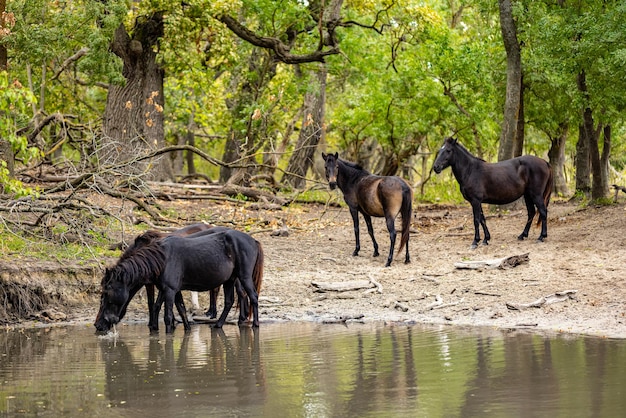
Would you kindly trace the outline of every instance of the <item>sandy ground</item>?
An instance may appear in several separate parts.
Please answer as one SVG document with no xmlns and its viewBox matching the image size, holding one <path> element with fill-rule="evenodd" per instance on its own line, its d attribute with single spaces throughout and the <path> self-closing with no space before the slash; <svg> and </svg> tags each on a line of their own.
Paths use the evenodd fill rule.
<svg viewBox="0 0 626 418">
<path fill-rule="evenodd" d="M 382 218 L 374 221 L 381 257 L 372 258 L 372 244 L 361 223 L 361 254 L 353 258 L 354 237 L 347 209 L 335 208 L 305 214 L 311 220 L 301 229 L 291 229 L 288 237 L 259 235 L 266 252 L 265 276 L 262 291 L 262 319 L 339 321 L 357 319 L 363 321 L 391 321 L 513 328 L 524 327 L 543 331 L 576 333 L 607 337 L 626 338 L 626 207 L 622 204 L 606 207 L 580 208 L 573 204 L 553 202 L 550 207 L 547 241 L 540 243 L 536 241 L 539 231 L 533 227 L 530 240 L 520 241 L 516 239 L 523 228 L 526 217 L 525 210 L 488 216 L 487 222 L 492 238 L 490 245 L 471 250 L 473 227 L 470 206 L 448 207 L 440 206 L 418 207 L 415 211 L 410 242 L 411 264 L 404 264 L 404 253 L 396 257 L 391 267 L 384 268 L 389 241 Z M 454 265 L 459 262 L 491 260 L 528 253 L 528 262 L 508 268 L 461 269 Z M 320 292 L 312 283 L 341 283 L 364 280 L 379 284 L 375 288 L 341 292 L 334 291 Z M 553 298 L 548 296 L 565 292 L 565 297 Z M 535 303 L 538 307 L 523 306 Z"/>
<path fill-rule="evenodd" d="M 210 214 L 215 223 L 248 231 L 262 243 L 265 254 L 264 279 L 261 294 L 260 323 L 274 321 L 308 321 L 329 322 L 372 321 L 446 324 L 462 326 L 484 326 L 508 329 L 528 328 L 540 332 L 559 332 L 591 335 L 609 338 L 626 338 L 626 205 L 623 201 L 615 205 L 599 207 L 580 207 L 573 203 L 551 202 L 549 210 L 548 239 L 542 243 L 535 242 L 540 230 L 533 227 L 530 240 L 517 241 L 526 219 L 525 209 L 501 213 L 485 209 L 492 238 L 490 245 L 471 250 L 473 227 L 470 205 L 451 206 L 437 205 L 415 207 L 409 246 L 412 263 L 404 264 L 404 252 L 395 259 L 391 267 L 384 267 L 389 245 L 388 233 L 381 218 L 373 219 L 381 257 L 372 257 L 373 247 L 361 219 L 361 253 L 357 258 L 352 256 L 355 244 L 351 218 L 345 206 L 302 205 L 274 210 L 256 210 L 252 204 L 246 206 L 200 201 L 185 203 L 175 209 L 189 223 L 194 213 Z M 460 269 L 454 265 L 459 262 L 493 260 L 528 253 L 528 261 L 511 268 Z M 124 321 L 147 321 L 147 308 L 138 295 L 131 305 Z M 93 322 L 98 306 L 86 306 L 83 311 L 74 309 L 67 317 L 70 322 Z M 356 281 L 369 287 L 346 291 L 322 291 L 313 284 L 351 284 Z M 208 307 L 207 294 L 201 294 L 201 305 Z M 558 298 L 549 297 L 559 293 L 565 296 Z"/>
</svg>

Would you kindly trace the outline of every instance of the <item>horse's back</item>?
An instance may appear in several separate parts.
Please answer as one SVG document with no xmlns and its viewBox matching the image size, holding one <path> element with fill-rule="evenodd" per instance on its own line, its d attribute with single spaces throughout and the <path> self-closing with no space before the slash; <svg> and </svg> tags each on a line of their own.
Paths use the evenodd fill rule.
<svg viewBox="0 0 626 418">
<path fill-rule="evenodd" d="M 412 194 L 410 187 L 406 181 L 399 177 L 395 176 L 383 176 L 371 175 L 362 179 L 359 183 L 357 197 L 360 208 L 366 213 L 371 216 L 378 217 L 383 217 L 387 214 L 391 214 L 395 217 L 401 211 L 402 204 L 408 193 L 409 199 L 411 198 Z"/>
<path fill-rule="evenodd" d="M 482 202 L 492 204 L 507 204 L 513 202 L 527 193 L 542 193 L 546 186 L 550 175 L 550 167 L 546 161 L 533 155 L 525 155 L 494 163 L 483 163 L 481 168 L 478 172 L 478 177 L 482 177 L 482 181 L 475 183 L 473 193 L 483 190 L 478 195 L 483 194 Z M 472 185 L 466 183 L 466 187 Z"/>
<path fill-rule="evenodd" d="M 189 290 L 204 291 L 212 289 L 220 285 L 231 277 L 234 267 L 233 259 L 225 240 L 226 231 L 189 237 L 170 236 L 165 238 L 161 241 L 166 254 L 166 266 L 163 280 L 181 281 L 180 290 Z"/>
</svg>

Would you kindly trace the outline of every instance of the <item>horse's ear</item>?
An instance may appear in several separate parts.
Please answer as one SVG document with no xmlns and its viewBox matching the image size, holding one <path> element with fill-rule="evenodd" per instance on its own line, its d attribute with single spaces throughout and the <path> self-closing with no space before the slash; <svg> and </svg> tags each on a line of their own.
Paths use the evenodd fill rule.
<svg viewBox="0 0 626 418">
<path fill-rule="evenodd" d="M 453 137 L 452 139 L 451 137 L 451 143 L 453 144 L 457 144 L 458 140 L 458 139 Z"/>
<path fill-rule="evenodd" d="M 334 156 L 336 160 L 337 159 L 339 158 L 338 152 L 336 152 Z"/>
<path fill-rule="evenodd" d="M 322 153 L 322 157 L 325 161 L 327 158 L 327 153 L 326 155 L 323 151 Z"/>
</svg>

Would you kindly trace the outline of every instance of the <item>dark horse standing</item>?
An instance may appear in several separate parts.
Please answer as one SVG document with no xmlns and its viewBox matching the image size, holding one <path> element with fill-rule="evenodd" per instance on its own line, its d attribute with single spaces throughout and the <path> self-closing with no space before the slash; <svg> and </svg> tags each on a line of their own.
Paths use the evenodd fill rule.
<svg viewBox="0 0 626 418">
<path fill-rule="evenodd" d="M 371 217 L 385 217 L 391 243 L 388 257 L 385 267 L 390 266 L 393 258 L 396 237 L 395 220 L 399 213 L 402 217 L 402 227 L 399 253 L 406 246 L 405 264 L 410 262 L 409 250 L 408 245 L 410 224 L 412 216 L 412 209 L 413 191 L 406 181 L 396 176 L 380 176 L 371 174 L 358 165 L 350 162 L 339 159 L 338 154 L 322 154 L 325 164 L 325 173 L 331 189 L 339 187 L 349 208 L 353 221 L 356 244 L 353 256 L 357 256 L 360 250 L 360 243 L 358 213 L 362 214 L 374 247 L 374 257 L 379 256 L 378 245 L 374 236 Z"/>
<path fill-rule="evenodd" d="M 472 205 L 475 234 L 472 248 L 476 248 L 480 239 L 479 225 L 482 225 L 485 234 L 483 243 L 487 245 L 490 238 L 482 208 L 482 203 L 495 204 L 505 204 L 513 202 L 523 196 L 526 204 L 528 216 L 525 228 L 517 239 L 522 240 L 528 237 L 529 230 L 536 212 L 535 207 L 539 213 L 538 223 L 541 223 L 541 231 L 538 240 L 543 241 L 547 236 L 547 210 L 553 186 L 553 176 L 549 163 L 538 157 L 527 155 L 495 163 L 488 163 L 474 156 L 453 138 L 446 138 L 443 145 L 439 151 L 433 166 L 434 172 L 439 173 L 447 167 L 451 166 L 453 173 L 459 184 L 462 195 Z"/>
<path fill-rule="evenodd" d="M 224 289 L 224 309 L 215 326 L 222 327 L 234 302 L 234 294 L 235 280 L 239 280 L 248 297 L 252 309 L 253 321 L 252 325 L 258 328 L 258 292 L 261 286 L 263 271 L 263 251 L 260 243 L 247 234 L 234 230 L 223 232 L 186 237 L 169 236 L 139 247 L 134 253 L 120 259 L 114 267 L 107 269 L 102 280 L 102 292 L 100 309 L 95 322 L 96 329 L 101 332 L 107 331 L 115 324 L 119 322 L 130 300 L 141 287 L 148 283 L 154 284 L 160 291 L 159 299 L 163 298 L 165 305 L 164 320 L 167 334 L 174 331 L 173 305 L 181 290 L 204 291 L 210 290 L 222 285 Z M 159 304 L 158 302 L 151 320 L 157 321 Z M 189 325 L 184 321 L 186 331 Z"/>
</svg>

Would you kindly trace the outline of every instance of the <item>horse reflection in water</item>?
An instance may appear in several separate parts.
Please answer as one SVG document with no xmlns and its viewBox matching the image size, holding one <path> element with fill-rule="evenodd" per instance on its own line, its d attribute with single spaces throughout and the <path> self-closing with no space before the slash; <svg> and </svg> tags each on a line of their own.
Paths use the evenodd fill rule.
<svg viewBox="0 0 626 418">
<path fill-rule="evenodd" d="M 105 366 L 105 395 L 112 407 L 132 408 L 150 415 L 158 410 L 159 417 L 167 413 L 175 417 L 185 412 L 192 414 L 215 409 L 214 399 L 219 399 L 220 407 L 226 407 L 233 411 L 241 407 L 242 396 L 256 404 L 264 404 L 266 396 L 265 368 L 261 362 L 258 329 L 247 327 L 238 328 L 237 335 L 226 335 L 222 328 L 212 328 L 206 331 L 196 327 L 179 340 L 169 337 L 164 339 L 152 338 L 146 341 L 147 345 L 134 341 L 128 344 L 123 340 L 100 339 L 100 348 Z M 207 331 L 211 337 L 206 338 Z"/>
</svg>

